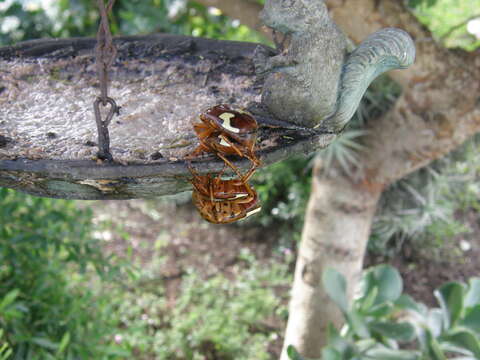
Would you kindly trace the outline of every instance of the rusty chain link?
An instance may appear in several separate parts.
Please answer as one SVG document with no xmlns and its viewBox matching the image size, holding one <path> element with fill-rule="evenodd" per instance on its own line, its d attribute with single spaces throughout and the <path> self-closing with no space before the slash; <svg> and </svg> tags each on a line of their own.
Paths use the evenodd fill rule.
<svg viewBox="0 0 480 360">
<path fill-rule="evenodd" d="M 97 44 L 95 48 L 96 64 L 100 85 L 100 95 L 94 102 L 94 111 L 98 135 L 98 158 L 107 161 L 114 161 L 110 151 L 110 143 L 108 126 L 115 114 L 119 115 L 120 108 L 112 98 L 108 97 L 108 72 L 115 59 L 117 51 L 113 43 L 113 39 L 110 30 L 108 18 L 108 13 L 112 10 L 115 0 L 109 0 L 106 7 L 103 0 L 97 0 L 100 16 L 100 22 L 97 34 Z M 110 105 L 110 109 L 104 121 L 102 119 L 100 108 L 100 104 L 104 106 Z"/>
</svg>

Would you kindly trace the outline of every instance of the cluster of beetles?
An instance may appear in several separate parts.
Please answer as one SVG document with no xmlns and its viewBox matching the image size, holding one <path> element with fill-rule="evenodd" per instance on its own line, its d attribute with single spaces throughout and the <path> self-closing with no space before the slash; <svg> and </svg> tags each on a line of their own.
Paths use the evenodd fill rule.
<svg viewBox="0 0 480 360">
<path fill-rule="evenodd" d="M 193 187 L 192 199 L 201 216 L 207 221 L 217 224 L 227 224 L 247 217 L 259 211 L 261 207 L 256 190 L 247 183 L 261 163 L 255 153 L 258 125 L 253 116 L 244 110 L 235 109 L 228 105 L 222 104 L 211 107 L 200 115 L 201 122 L 192 125 L 200 143 L 186 158 L 189 169 L 193 177 L 191 180 Z M 200 175 L 192 166 L 190 160 L 205 153 L 213 153 L 225 163 L 222 170 L 215 174 Z M 248 159 L 251 163 L 251 167 L 247 172 L 243 173 L 226 157 L 230 155 L 234 155 Z M 233 170 L 234 177 L 226 179 L 223 176 L 227 166 Z"/>
</svg>

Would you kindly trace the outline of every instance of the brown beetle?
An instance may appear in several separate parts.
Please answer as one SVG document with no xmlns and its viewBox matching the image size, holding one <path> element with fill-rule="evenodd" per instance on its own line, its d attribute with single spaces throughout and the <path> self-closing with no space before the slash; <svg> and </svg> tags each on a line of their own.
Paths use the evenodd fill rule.
<svg viewBox="0 0 480 360">
<path fill-rule="evenodd" d="M 229 200 L 219 199 L 212 201 L 210 197 L 204 195 L 194 189 L 192 196 L 193 202 L 202 217 L 209 222 L 217 224 L 226 224 L 234 222 L 247 217 L 261 210 L 261 206 L 256 191 L 251 189 L 253 195 L 242 198 Z"/>
<path fill-rule="evenodd" d="M 200 141 L 200 145 L 189 154 L 186 158 L 191 159 L 206 152 L 213 152 L 227 164 L 243 181 L 247 181 L 252 176 L 254 172 L 260 165 L 260 161 L 254 151 L 256 143 L 258 126 L 256 120 L 248 113 L 242 110 L 232 108 L 228 105 L 222 104 L 210 108 L 200 115 L 201 123 L 194 124 L 194 129 Z M 235 155 L 249 159 L 252 163 L 252 167 L 246 174 L 242 175 L 236 166 L 225 157 L 229 155 Z"/>
<path fill-rule="evenodd" d="M 209 174 L 203 175 L 198 174 L 193 167 L 189 163 L 189 169 L 193 176 L 194 177 L 190 180 L 195 190 L 202 195 L 211 199 L 211 201 L 226 200 L 238 200 L 240 199 L 250 201 L 249 199 L 253 198 L 254 191 L 247 182 L 245 182 L 240 179 L 230 179 L 226 180 L 221 178 L 223 170 L 215 177 Z"/>
<path fill-rule="evenodd" d="M 261 208 L 257 193 L 247 182 L 261 163 L 254 151 L 256 143 L 258 126 L 256 120 L 249 114 L 241 110 L 236 110 L 227 105 L 217 105 L 209 109 L 200 115 L 201 123 L 194 124 L 194 130 L 200 142 L 197 148 L 184 158 L 188 161 L 203 153 L 213 153 L 223 160 L 225 164 L 234 171 L 238 178 L 228 179 L 221 178 L 226 166 L 216 175 L 211 174 L 203 175 L 198 174 L 189 162 L 188 167 L 194 178 L 190 180 L 194 188 L 192 198 L 194 203 L 203 218 L 210 222 L 217 224 L 226 224 L 242 219 L 258 212 Z M 243 175 L 237 167 L 228 160 L 227 155 L 235 155 L 249 159 L 252 163 L 250 170 Z"/>
</svg>

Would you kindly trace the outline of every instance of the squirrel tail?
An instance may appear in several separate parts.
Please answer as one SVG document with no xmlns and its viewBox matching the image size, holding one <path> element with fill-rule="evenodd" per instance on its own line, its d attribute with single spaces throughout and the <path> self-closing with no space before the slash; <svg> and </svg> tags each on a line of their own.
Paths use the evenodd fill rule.
<svg viewBox="0 0 480 360">
<path fill-rule="evenodd" d="M 342 71 L 338 96 L 335 112 L 320 124 L 321 128 L 338 133 L 343 129 L 355 112 L 367 88 L 376 77 L 389 70 L 406 68 L 413 64 L 415 57 L 415 46 L 413 41 L 409 34 L 400 29 L 394 28 L 386 28 L 373 33 L 368 37 L 348 56 L 347 60 L 343 66 Z"/>
</svg>

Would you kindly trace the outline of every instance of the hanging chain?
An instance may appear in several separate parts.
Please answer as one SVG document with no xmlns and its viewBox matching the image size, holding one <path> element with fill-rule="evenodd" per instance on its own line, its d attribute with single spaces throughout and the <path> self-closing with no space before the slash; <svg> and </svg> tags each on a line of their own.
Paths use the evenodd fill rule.
<svg viewBox="0 0 480 360">
<path fill-rule="evenodd" d="M 95 48 L 96 64 L 100 85 L 101 95 L 94 101 L 94 111 L 98 134 L 98 158 L 108 161 L 114 161 L 110 151 L 110 141 L 109 137 L 108 126 L 115 114 L 119 115 L 120 108 L 112 98 L 108 97 L 108 72 L 115 59 L 117 51 L 113 43 L 113 39 L 110 30 L 108 18 L 108 14 L 112 9 L 115 0 L 109 0 L 105 8 L 104 0 L 97 0 L 99 10 L 101 18 L 97 35 L 97 44 Z M 102 119 L 100 108 L 100 104 L 104 106 L 110 105 L 110 109 L 104 121 Z"/>
</svg>

